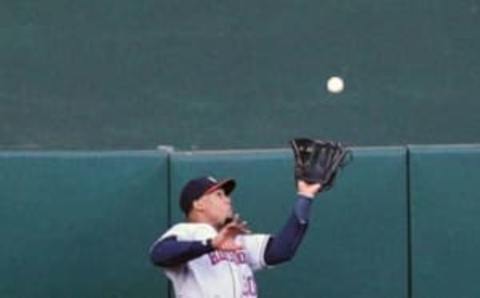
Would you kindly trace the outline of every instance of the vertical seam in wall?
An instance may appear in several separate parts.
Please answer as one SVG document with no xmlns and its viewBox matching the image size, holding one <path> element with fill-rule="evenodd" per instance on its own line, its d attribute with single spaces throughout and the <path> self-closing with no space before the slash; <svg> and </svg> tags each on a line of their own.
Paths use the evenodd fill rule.
<svg viewBox="0 0 480 298">
<path fill-rule="evenodd" d="M 406 194 L 407 200 L 406 204 L 407 226 L 407 265 L 407 297 L 412 298 L 413 292 L 412 281 L 413 283 L 412 272 L 412 236 L 411 209 L 412 205 L 411 198 L 411 173 L 410 169 L 411 163 L 411 158 L 410 149 L 408 145 L 406 148 Z"/>
<path fill-rule="evenodd" d="M 168 151 L 167 154 L 167 228 L 169 228 L 172 224 L 172 202 L 172 172 L 171 151 Z M 171 298 L 172 296 L 173 298 L 171 282 L 167 279 L 167 297 Z"/>
<path fill-rule="evenodd" d="M 172 181 L 171 174 L 172 176 L 171 169 L 172 171 L 171 160 L 171 154 L 169 151 L 167 154 L 167 228 L 171 227 L 172 221 L 171 201 L 172 199 Z"/>
</svg>

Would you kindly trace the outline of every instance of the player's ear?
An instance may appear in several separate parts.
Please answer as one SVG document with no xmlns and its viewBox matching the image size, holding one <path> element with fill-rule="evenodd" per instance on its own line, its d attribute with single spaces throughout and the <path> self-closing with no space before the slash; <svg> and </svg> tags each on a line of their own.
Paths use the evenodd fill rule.
<svg viewBox="0 0 480 298">
<path fill-rule="evenodd" d="M 202 198 L 199 199 L 194 201 L 192 205 L 192 209 L 195 210 L 199 210 L 199 211 L 204 209 L 204 203 L 202 199 Z"/>
</svg>

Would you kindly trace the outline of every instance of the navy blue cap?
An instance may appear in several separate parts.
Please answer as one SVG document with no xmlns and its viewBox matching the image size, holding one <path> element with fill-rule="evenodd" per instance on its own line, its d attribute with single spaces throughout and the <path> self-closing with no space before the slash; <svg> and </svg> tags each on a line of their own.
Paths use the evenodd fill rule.
<svg viewBox="0 0 480 298">
<path fill-rule="evenodd" d="M 210 177 L 202 177 L 190 180 L 183 188 L 181 193 L 180 200 L 180 207 L 185 214 L 189 213 L 192 207 L 194 201 L 205 195 L 215 191 L 219 189 L 223 189 L 228 196 L 234 189 L 236 185 L 235 179 L 229 179 L 218 181 L 214 177 L 208 176 Z"/>
</svg>

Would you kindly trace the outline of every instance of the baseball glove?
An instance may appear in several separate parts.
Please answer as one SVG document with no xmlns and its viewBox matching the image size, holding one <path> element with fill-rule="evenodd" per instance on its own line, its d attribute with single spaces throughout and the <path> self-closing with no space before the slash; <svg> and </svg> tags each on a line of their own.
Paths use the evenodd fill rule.
<svg viewBox="0 0 480 298">
<path fill-rule="evenodd" d="M 298 138 L 290 141 L 290 144 L 293 150 L 295 159 L 295 180 L 302 180 L 308 183 L 320 183 L 322 186 L 321 191 L 329 190 L 332 186 L 339 170 L 351 161 L 352 158 L 351 151 L 347 149 L 341 144 L 337 142 L 317 140 L 313 140 L 305 138 Z"/>
</svg>

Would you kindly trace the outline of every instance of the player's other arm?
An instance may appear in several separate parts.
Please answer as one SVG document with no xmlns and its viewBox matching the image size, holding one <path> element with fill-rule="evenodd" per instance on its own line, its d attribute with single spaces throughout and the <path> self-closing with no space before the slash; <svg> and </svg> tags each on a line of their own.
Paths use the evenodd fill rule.
<svg viewBox="0 0 480 298">
<path fill-rule="evenodd" d="M 177 266 L 201 256 L 214 250 L 211 241 L 179 241 L 176 236 L 171 236 L 154 243 L 150 249 L 150 260 L 156 265 L 163 267 L 170 267 Z"/>
<path fill-rule="evenodd" d="M 321 187 L 321 184 L 308 184 L 302 181 L 298 181 L 298 198 L 295 203 L 291 214 L 283 228 L 275 235 L 269 239 L 264 256 L 265 262 L 269 265 L 276 265 L 291 260 L 294 256 L 299 246 L 308 227 L 309 217 L 310 211 L 314 196 L 317 194 Z"/>
<path fill-rule="evenodd" d="M 242 246 L 234 241 L 236 236 L 242 234 L 249 233 L 245 222 L 241 221 L 238 215 L 235 215 L 231 222 L 222 227 L 216 236 L 210 239 L 203 241 L 179 241 L 176 236 L 168 237 L 154 243 L 150 250 L 150 257 L 152 262 L 156 265 L 164 267 L 172 267 L 180 265 L 197 258 L 207 253 L 209 253 L 215 250 L 232 251 L 244 248 Z"/>
</svg>

